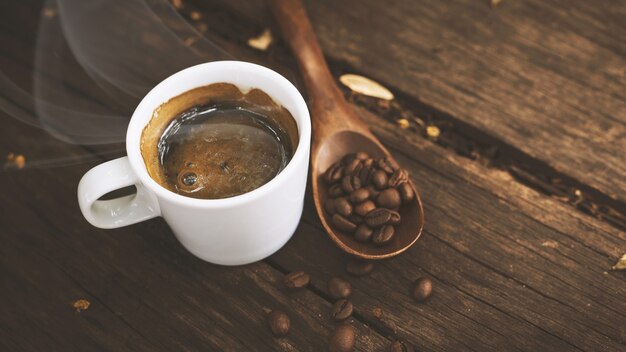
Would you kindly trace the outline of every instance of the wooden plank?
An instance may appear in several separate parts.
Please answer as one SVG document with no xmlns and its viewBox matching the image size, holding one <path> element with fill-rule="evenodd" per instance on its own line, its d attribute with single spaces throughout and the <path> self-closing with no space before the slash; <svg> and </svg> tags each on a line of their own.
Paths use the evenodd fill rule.
<svg viewBox="0 0 626 352">
<path fill-rule="evenodd" d="M 626 47 L 620 38 L 626 35 L 624 3 L 607 0 L 592 2 L 505 1 L 493 10 L 487 2 L 467 1 L 444 2 L 430 1 L 418 5 L 411 1 L 382 2 L 372 1 L 325 1 L 305 1 L 326 56 L 333 61 L 345 63 L 351 68 L 413 97 L 420 103 L 451 115 L 459 122 L 494 137 L 524 153 L 622 203 L 626 200 L 626 162 L 621 155 L 626 146 L 626 104 L 624 92 L 626 63 Z M 248 21 L 265 26 L 272 24 L 262 1 L 215 1 Z"/>
</svg>

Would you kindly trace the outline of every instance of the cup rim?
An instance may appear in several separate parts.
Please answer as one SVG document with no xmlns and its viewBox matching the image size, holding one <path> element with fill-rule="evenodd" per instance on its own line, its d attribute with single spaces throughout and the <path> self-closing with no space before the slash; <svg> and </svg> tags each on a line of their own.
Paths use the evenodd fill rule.
<svg viewBox="0 0 626 352">
<path fill-rule="evenodd" d="M 311 135 L 311 124 L 309 111 L 306 102 L 296 87 L 282 75 L 264 66 L 248 62 L 227 60 L 204 63 L 186 68 L 171 75 L 159 83 L 146 94 L 133 113 L 129 123 L 126 138 L 126 149 L 130 164 L 142 184 L 154 192 L 159 197 L 180 205 L 208 208 L 221 208 L 235 206 L 255 200 L 273 191 L 296 173 L 296 168 L 304 162 L 308 166 L 309 147 Z M 139 116 L 147 113 L 152 117 L 153 110 L 158 106 L 149 106 L 152 96 L 166 89 L 182 77 L 186 76 L 193 72 L 200 74 L 207 74 L 211 72 L 225 69 L 250 72 L 268 76 L 272 83 L 279 85 L 294 102 L 296 111 L 289 111 L 297 124 L 299 140 L 294 154 L 288 164 L 279 174 L 263 185 L 251 191 L 232 197 L 216 199 L 199 199 L 181 195 L 167 189 L 155 181 L 148 173 L 140 149 L 141 134 L 149 119 L 144 123 L 139 123 Z M 202 85 L 189 86 L 185 91 L 193 89 Z M 255 88 L 254 80 L 250 82 L 249 88 Z M 171 99 L 180 93 L 170 95 Z M 219 81 L 229 83 L 227 79 Z M 272 99 L 277 99 L 271 95 Z"/>
</svg>

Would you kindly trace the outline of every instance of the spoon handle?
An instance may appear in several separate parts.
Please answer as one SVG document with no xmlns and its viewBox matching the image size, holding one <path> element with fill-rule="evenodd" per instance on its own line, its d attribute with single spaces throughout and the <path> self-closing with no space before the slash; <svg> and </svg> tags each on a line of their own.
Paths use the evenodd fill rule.
<svg viewBox="0 0 626 352">
<path fill-rule="evenodd" d="M 301 0 L 270 0 L 269 3 L 275 18 L 281 29 L 284 40 L 288 43 L 297 60 L 308 94 L 312 115 L 312 121 L 315 132 L 313 138 L 314 146 L 336 131 L 345 130 L 354 130 L 370 134 L 367 127 L 360 121 L 346 101 L 329 70 Z"/>
</svg>

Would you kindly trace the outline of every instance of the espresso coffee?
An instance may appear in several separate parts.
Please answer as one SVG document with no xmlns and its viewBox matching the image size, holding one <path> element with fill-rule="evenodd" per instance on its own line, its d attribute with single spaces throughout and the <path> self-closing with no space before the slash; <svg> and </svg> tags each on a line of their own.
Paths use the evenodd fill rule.
<svg viewBox="0 0 626 352">
<path fill-rule="evenodd" d="M 226 83 L 217 83 L 186 92 L 168 101 L 155 110 L 151 120 L 142 133 L 141 150 L 149 175 L 165 188 L 185 196 L 204 199 L 215 199 L 231 197 L 252 191 L 271 180 L 287 165 L 294 153 L 297 142 L 297 129 L 295 121 L 288 110 L 276 103 L 265 93 L 258 89 L 252 89 L 244 93 L 236 86 Z"/>
</svg>

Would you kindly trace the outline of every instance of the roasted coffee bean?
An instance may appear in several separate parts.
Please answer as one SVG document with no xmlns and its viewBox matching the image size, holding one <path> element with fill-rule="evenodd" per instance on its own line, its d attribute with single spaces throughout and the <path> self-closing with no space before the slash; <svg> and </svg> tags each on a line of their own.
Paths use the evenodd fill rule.
<svg viewBox="0 0 626 352">
<path fill-rule="evenodd" d="M 343 323 L 338 325 L 332 333 L 329 340 L 329 352 L 349 352 L 353 350 L 355 343 L 356 339 L 356 335 L 354 330 L 352 326 L 346 323 Z"/>
<path fill-rule="evenodd" d="M 333 198 L 336 198 L 341 196 L 345 193 L 344 192 L 340 184 L 333 184 L 328 190 L 328 195 Z"/>
<path fill-rule="evenodd" d="M 401 221 L 401 217 L 399 213 L 395 211 L 391 211 L 391 215 L 389 220 L 389 224 L 396 225 L 400 223 Z"/>
<path fill-rule="evenodd" d="M 392 187 L 396 187 L 401 184 L 407 182 L 409 179 L 408 172 L 404 169 L 400 168 L 400 169 L 395 170 L 393 174 L 390 176 L 389 181 L 389 186 Z"/>
<path fill-rule="evenodd" d="M 336 300 L 349 297 L 351 293 L 351 284 L 347 280 L 337 277 L 332 277 L 328 282 L 328 292 L 331 297 Z"/>
<path fill-rule="evenodd" d="M 385 158 L 378 159 L 377 164 L 378 168 L 384 171 L 388 174 L 390 175 L 399 168 L 399 166 L 395 160 L 393 158 L 389 157 L 383 157 Z"/>
<path fill-rule="evenodd" d="M 290 289 L 299 289 L 305 287 L 309 284 L 310 280 L 310 275 L 302 271 L 298 271 L 289 274 L 285 276 L 283 281 L 285 286 Z"/>
<path fill-rule="evenodd" d="M 392 352 L 414 352 L 414 350 L 413 346 L 409 343 L 404 341 L 399 341 L 397 340 L 391 343 L 390 350 Z"/>
<path fill-rule="evenodd" d="M 377 170 L 372 166 L 366 166 L 364 165 L 360 171 L 359 173 L 359 177 L 361 182 L 362 187 L 368 186 L 370 184 L 372 175 Z"/>
<path fill-rule="evenodd" d="M 412 293 L 413 298 L 417 301 L 420 302 L 424 301 L 431 296 L 433 288 L 431 279 L 427 277 L 423 277 L 416 280 L 413 286 Z"/>
<path fill-rule="evenodd" d="M 369 242 L 372 236 L 373 232 L 373 230 L 368 226 L 364 224 L 360 224 L 357 228 L 354 234 L 355 238 L 358 242 Z"/>
<path fill-rule="evenodd" d="M 358 152 L 355 154 L 355 158 L 362 161 L 365 160 L 370 159 L 370 155 L 365 152 Z"/>
<path fill-rule="evenodd" d="M 342 189 L 347 193 L 350 193 L 357 189 L 361 188 L 361 184 L 360 179 L 358 176 L 351 175 L 348 175 L 344 176 L 341 182 Z"/>
<path fill-rule="evenodd" d="M 335 183 L 341 179 L 343 175 L 343 166 L 341 162 L 336 162 L 328 168 L 324 175 L 324 180 L 329 184 Z"/>
<path fill-rule="evenodd" d="M 359 215 L 361 216 L 365 216 L 370 212 L 376 208 L 376 206 L 373 201 L 368 200 L 364 202 L 359 204 L 354 207 L 354 212 Z"/>
<path fill-rule="evenodd" d="M 400 220 L 400 215 L 395 211 L 384 208 L 376 208 L 368 213 L 365 217 L 365 222 L 371 227 L 378 227 L 384 225 L 388 223 L 398 223 Z"/>
<path fill-rule="evenodd" d="M 354 259 L 350 259 L 346 265 L 346 271 L 351 275 L 359 277 L 364 276 L 369 274 L 373 271 L 374 267 L 374 263 L 370 261 L 366 261 Z"/>
<path fill-rule="evenodd" d="M 404 204 L 408 203 L 414 199 L 415 194 L 413 189 L 410 184 L 408 182 L 400 184 L 397 188 L 401 196 L 402 201 Z"/>
<path fill-rule="evenodd" d="M 336 212 L 344 217 L 348 217 L 352 214 L 353 210 L 352 206 L 346 198 L 337 198 L 334 203 L 334 208 Z"/>
<path fill-rule="evenodd" d="M 375 200 L 380 192 L 377 188 L 372 185 L 367 186 L 367 188 L 370 193 L 370 198 L 371 200 Z"/>
<path fill-rule="evenodd" d="M 376 245 L 381 246 L 388 244 L 393 239 L 395 234 L 395 228 L 391 225 L 384 225 L 374 230 L 372 238 L 372 242 Z"/>
<path fill-rule="evenodd" d="M 374 159 L 370 157 L 366 159 L 364 159 L 362 163 L 364 168 L 366 167 L 369 168 L 373 166 L 374 164 Z"/>
<path fill-rule="evenodd" d="M 344 217 L 338 214 L 334 214 L 332 217 L 332 221 L 336 228 L 340 230 L 341 231 L 351 233 L 356 229 L 356 224 L 355 224 Z"/>
<path fill-rule="evenodd" d="M 354 191 L 350 194 L 349 199 L 352 204 L 358 204 L 363 202 L 369 198 L 370 194 L 369 190 L 365 188 L 361 188 L 359 189 Z"/>
<path fill-rule="evenodd" d="M 278 337 L 285 336 L 289 332 L 290 324 L 290 320 L 288 316 L 285 312 L 278 310 L 274 310 L 269 313 L 267 319 L 271 330 L 274 336 Z"/>
<path fill-rule="evenodd" d="M 335 209 L 335 202 L 334 200 L 329 198 L 324 202 L 324 208 L 327 213 L 331 215 L 332 215 L 336 212 Z"/>
<path fill-rule="evenodd" d="M 356 159 L 354 159 L 344 167 L 343 171 L 344 175 L 357 175 L 360 171 L 362 168 L 362 164 L 360 160 Z"/>
<path fill-rule="evenodd" d="M 352 315 L 353 309 L 353 304 L 349 300 L 345 299 L 341 299 L 335 302 L 331 310 L 331 314 L 332 318 L 336 321 L 341 321 L 346 319 Z"/>
<path fill-rule="evenodd" d="M 364 223 L 364 217 L 361 216 L 354 213 L 348 217 L 348 220 L 352 222 L 357 225 Z"/>
<path fill-rule="evenodd" d="M 373 174 L 372 172 L 369 182 L 374 185 L 376 189 L 381 190 L 387 188 L 388 182 L 388 177 L 386 173 L 382 170 L 376 170 Z"/>
<path fill-rule="evenodd" d="M 391 209 L 396 209 L 400 207 L 401 203 L 401 196 L 399 192 L 394 188 L 389 188 L 380 192 L 376 200 L 376 204 L 381 207 Z"/>
</svg>

